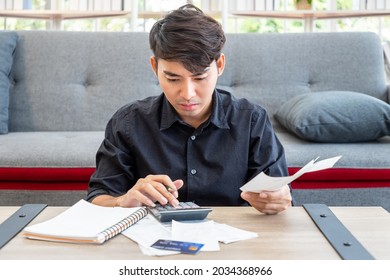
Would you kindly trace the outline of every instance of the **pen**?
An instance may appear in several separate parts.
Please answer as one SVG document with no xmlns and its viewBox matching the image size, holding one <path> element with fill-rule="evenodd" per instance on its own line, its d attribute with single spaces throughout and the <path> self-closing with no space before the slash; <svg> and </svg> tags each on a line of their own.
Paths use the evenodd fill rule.
<svg viewBox="0 0 390 280">
<path fill-rule="evenodd" d="M 171 192 L 172 190 L 172 188 L 166 185 L 164 185 L 164 186 L 168 192 Z"/>
</svg>

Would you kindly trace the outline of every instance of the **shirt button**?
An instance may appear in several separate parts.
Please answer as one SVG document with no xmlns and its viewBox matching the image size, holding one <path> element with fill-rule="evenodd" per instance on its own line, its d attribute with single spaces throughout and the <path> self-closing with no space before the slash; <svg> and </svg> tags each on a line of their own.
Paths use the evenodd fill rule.
<svg viewBox="0 0 390 280">
<path fill-rule="evenodd" d="M 196 139 L 196 135 L 195 137 L 194 135 L 190 137 L 191 140 L 195 140 Z"/>
<path fill-rule="evenodd" d="M 195 169 L 193 169 L 190 171 L 192 175 L 195 175 L 197 172 L 197 170 Z"/>
</svg>

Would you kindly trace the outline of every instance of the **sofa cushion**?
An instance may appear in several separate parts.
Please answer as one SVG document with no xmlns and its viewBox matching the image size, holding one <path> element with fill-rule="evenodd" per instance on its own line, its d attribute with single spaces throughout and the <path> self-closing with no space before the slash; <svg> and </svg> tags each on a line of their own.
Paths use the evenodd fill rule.
<svg viewBox="0 0 390 280">
<path fill-rule="evenodd" d="M 95 167 L 95 157 L 98 149 L 104 138 L 104 131 L 72 131 L 56 132 L 38 131 L 36 132 L 15 132 L 9 133 L 0 137 L 0 167 L 18 167 L 25 168 L 29 167 L 64 168 L 86 168 Z"/>
<path fill-rule="evenodd" d="M 280 123 L 290 131 L 302 138 L 310 141 L 321 142 L 334 142 L 341 143 L 371 141 L 390 134 L 390 105 L 374 97 L 361 93 L 345 91 L 325 91 L 319 92 L 301 94 L 292 98 L 281 106 L 276 112 L 275 117 Z"/>
<path fill-rule="evenodd" d="M 0 89 L 0 134 L 8 133 L 8 119 L 9 97 L 9 89 L 10 85 L 9 76 L 13 61 L 13 53 L 15 49 L 17 41 L 18 36 L 16 32 L 9 32 L 1 31 L 0 34 Z"/>
</svg>

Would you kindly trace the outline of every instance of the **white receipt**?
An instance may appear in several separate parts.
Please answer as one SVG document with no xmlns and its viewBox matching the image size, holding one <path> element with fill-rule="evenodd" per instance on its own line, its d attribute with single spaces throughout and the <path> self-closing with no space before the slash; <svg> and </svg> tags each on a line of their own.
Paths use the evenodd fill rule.
<svg viewBox="0 0 390 280">
<path fill-rule="evenodd" d="M 237 228 L 224 224 L 215 223 L 218 239 L 221 242 L 227 244 L 243 240 L 246 240 L 258 237 L 258 234 L 254 232 L 244 230 Z"/>
<path fill-rule="evenodd" d="M 327 169 L 333 167 L 336 162 L 342 157 L 337 155 L 337 157 L 329 158 L 324 160 L 318 161 L 316 159 L 312 160 L 303 167 L 292 176 L 278 177 L 273 177 L 269 176 L 262 172 L 244 185 L 240 189 L 243 191 L 256 192 L 258 193 L 264 191 L 275 191 L 286 185 L 290 183 L 305 173 L 317 171 Z"/>
<path fill-rule="evenodd" d="M 243 230 L 224 224 L 217 223 L 211 220 L 181 222 L 173 221 L 170 223 L 160 224 L 153 216 L 149 215 L 122 232 L 123 235 L 137 243 L 138 243 L 140 249 L 144 255 L 153 256 L 162 256 L 167 255 L 178 254 L 181 252 L 175 251 L 163 250 L 150 247 L 154 242 L 161 239 L 192 242 L 204 244 L 201 251 L 220 251 L 219 241 L 226 244 L 258 237 L 258 233 Z"/>
<path fill-rule="evenodd" d="M 205 245 L 201 249 L 201 251 L 219 251 L 220 249 L 216 230 L 214 221 L 210 220 L 199 222 L 182 222 L 172 221 L 172 239 L 179 241 L 200 243 Z"/>
<path fill-rule="evenodd" d="M 174 251 L 162 250 L 149 247 L 159 239 L 171 239 L 171 232 L 170 228 L 165 227 L 160 223 L 151 215 L 147 215 L 147 216 L 139 221 L 135 224 L 121 233 L 126 237 L 131 239 L 138 244 L 143 254 L 150 256 L 161 256 L 168 255 L 177 254 L 180 252 Z"/>
</svg>

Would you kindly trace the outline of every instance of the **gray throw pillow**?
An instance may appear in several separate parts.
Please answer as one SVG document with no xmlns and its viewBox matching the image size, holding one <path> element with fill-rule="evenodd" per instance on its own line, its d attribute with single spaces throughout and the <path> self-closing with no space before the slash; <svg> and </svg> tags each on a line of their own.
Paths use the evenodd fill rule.
<svg viewBox="0 0 390 280">
<path fill-rule="evenodd" d="M 8 119 L 9 97 L 9 91 L 10 85 L 9 76 L 13 61 L 13 54 L 17 43 L 18 37 L 17 32 L 7 31 L 0 31 L 0 134 L 4 134 L 8 133 Z"/>
<path fill-rule="evenodd" d="M 307 140 L 318 142 L 334 142 L 341 143 L 371 141 L 390 134 L 390 105 L 383 101 L 369 95 L 355 92 L 345 91 L 323 91 L 325 92 L 306 93 L 294 97 L 280 107 L 275 114 L 276 119 L 286 128 L 300 137 Z"/>
</svg>

